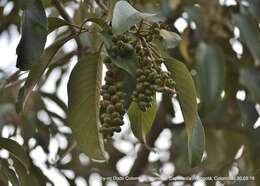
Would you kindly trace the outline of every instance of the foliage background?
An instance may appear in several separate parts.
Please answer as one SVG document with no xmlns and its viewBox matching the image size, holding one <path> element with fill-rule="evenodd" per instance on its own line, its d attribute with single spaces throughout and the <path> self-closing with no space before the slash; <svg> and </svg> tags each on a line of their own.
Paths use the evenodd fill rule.
<svg viewBox="0 0 260 186">
<path fill-rule="evenodd" d="M 173 31 L 179 33 L 182 39 L 177 47 L 171 51 L 172 56 L 184 62 L 191 72 L 196 82 L 197 89 L 200 100 L 199 111 L 205 130 L 206 138 L 206 151 L 204 163 L 194 168 L 189 168 L 188 161 L 186 135 L 178 103 L 174 98 L 172 101 L 174 110 L 168 109 L 156 118 L 155 123 L 160 123 L 160 127 L 154 129 L 150 136 L 152 144 L 155 140 L 156 153 L 151 152 L 134 138 L 127 123 L 122 132 L 114 137 L 107 145 L 111 160 L 102 164 L 91 161 L 76 147 L 72 148 L 74 142 L 70 128 L 66 126 L 66 112 L 67 96 L 65 92 L 69 74 L 77 61 L 76 41 L 70 42 L 63 47 L 54 58 L 49 68 L 30 98 L 24 115 L 20 116 L 15 113 L 15 102 L 18 90 L 26 77 L 26 73 L 20 72 L 15 72 L 15 48 L 18 42 L 21 10 L 17 0 L 0 0 L 0 31 L 1 49 L 0 53 L 1 65 L 0 126 L 2 137 L 10 137 L 24 146 L 31 158 L 32 174 L 34 182 L 29 183 L 35 185 L 46 185 L 46 183 L 59 185 L 63 182 L 68 185 L 100 184 L 117 185 L 114 181 L 98 181 L 100 177 L 125 175 L 134 176 L 141 175 L 145 181 L 148 177 L 187 176 L 195 175 L 204 176 L 227 176 L 242 175 L 255 176 L 255 181 L 224 183 L 235 185 L 260 185 L 260 131 L 258 127 L 259 109 L 260 75 L 259 71 L 260 55 L 260 43 L 259 22 L 260 2 L 256 0 L 247 1 L 203 0 L 185 1 L 174 0 L 128 1 L 139 10 L 146 12 L 160 12 L 167 17 L 166 21 Z M 85 18 L 92 16 L 102 17 L 102 7 L 98 5 L 101 1 L 90 1 L 62 1 L 74 24 L 80 25 Z M 81 40 L 86 50 L 90 50 L 99 41 L 94 33 L 81 34 Z M 69 27 L 62 27 L 48 35 L 47 46 L 65 32 L 70 32 Z M 43 1 L 48 16 L 56 16 L 61 15 L 49 0 Z M 177 184 L 148 179 L 148 185 L 166 185 Z M 158 107 L 167 108 L 169 102 L 158 95 L 157 100 L 162 103 Z M 9 158 L 9 153 L 1 149 L 0 156 L 4 159 Z M 215 185 L 215 183 L 199 181 L 200 184 Z M 6 179 L 1 179 L 0 185 L 7 185 Z M 115 1 L 104 1 L 105 4 L 113 4 Z M 128 183 L 118 182 L 123 185 Z M 218 181 L 217 185 L 223 185 Z M 13 48 L 11 43 L 15 43 Z"/>
</svg>

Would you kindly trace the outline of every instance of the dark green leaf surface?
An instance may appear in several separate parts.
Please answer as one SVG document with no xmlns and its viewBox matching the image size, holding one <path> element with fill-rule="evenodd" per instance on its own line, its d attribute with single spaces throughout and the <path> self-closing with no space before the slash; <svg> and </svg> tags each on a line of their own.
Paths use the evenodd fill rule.
<svg viewBox="0 0 260 186">
<path fill-rule="evenodd" d="M 65 43 L 73 37 L 71 36 L 67 36 L 65 37 L 60 39 L 55 42 L 49 47 L 46 49 L 40 59 L 40 62 L 34 65 L 28 76 L 26 81 L 24 85 L 19 91 L 17 99 L 16 108 L 17 112 L 20 113 L 24 108 L 26 102 L 33 89 L 36 85 L 41 77 L 48 66 L 51 60 L 59 49 L 63 46 L 64 42 Z"/>
<path fill-rule="evenodd" d="M 16 52 L 18 56 L 16 66 L 21 70 L 30 70 L 34 64 L 38 63 L 41 55 L 44 49 L 47 36 L 47 20 L 43 6 L 40 0 L 35 0 L 30 3 L 30 4 L 26 6 L 23 12 L 22 21 L 21 23 L 22 27 L 21 29 L 22 35 L 21 39 L 17 47 Z"/>
<path fill-rule="evenodd" d="M 197 84 L 201 101 L 202 107 L 202 108 L 207 110 L 212 109 L 215 107 L 220 97 L 220 95 L 224 88 L 225 72 L 224 56 L 222 50 L 215 46 L 207 44 L 203 42 L 201 42 L 198 47 L 196 57 L 197 64 L 196 62 L 197 78 Z"/>
<path fill-rule="evenodd" d="M 205 149 L 205 136 L 204 129 L 202 123 L 198 114 L 197 113 L 196 120 L 193 125 L 193 127 L 191 139 L 188 140 L 188 144 L 189 160 L 191 166 L 193 167 L 201 163 L 203 154 Z"/>
<path fill-rule="evenodd" d="M 239 29 L 241 34 L 242 41 L 245 42 L 246 45 L 249 49 L 253 57 L 254 57 L 255 65 L 260 65 L 260 33 L 256 23 L 254 22 L 252 18 L 251 18 L 247 15 L 239 14 L 235 14 L 233 17 L 234 22 L 236 26 L 238 26 Z"/>
<path fill-rule="evenodd" d="M 0 137 L 0 147 L 5 149 L 10 152 L 13 156 L 14 157 L 25 167 L 28 172 L 29 170 L 29 160 L 25 151 L 22 146 L 19 145 L 16 141 L 9 139 Z"/>
<path fill-rule="evenodd" d="M 255 107 L 255 103 L 247 100 L 242 101 L 238 100 L 238 105 L 241 112 L 241 114 L 244 126 L 247 128 L 252 129 L 254 128 L 254 125 L 257 120 L 259 116 L 257 111 Z"/>
<path fill-rule="evenodd" d="M 240 71 L 240 76 L 239 81 L 249 92 L 250 97 L 252 100 L 259 101 L 260 99 L 260 70 L 252 68 L 241 68 Z"/>
<path fill-rule="evenodd" d="M 114 8 L 112 22 L 112 29 L 113 33 L 117 34 L 121 34 L 125 32 L 131 28 L 133 26 L 138 23 L 145 18 L 155 16 L 155 14 L 142 13 L 137 10 L 130 5 L 127 1 L 118 1 L 115 6 Z"/>
<path fill-rule="evenodd" d="M 166 58 L 166 62 L 165 64 L 167 68 L 171 73 L 173 79 L 176 83 L 175 87 L 177 94 L 177 98 L 180 104 L 180 105 L 184 119 L 189 139 L 191 138 L 192 134 L 193 125 L 196 120 L 197 114 L 197 110 L 196 91 L 194 83 L 191 75 L 186 66 L 181 62 L 173 58 Z"/>
<path fill-rule="evenodd" d="M 77 64 L 74 68 L 70 76 L 68 84 L 68 121 L 69 125 L 72 129 L 74 135 L 78 144 L 83 152 L 91 158 L 99 160 L 106 160 L 106 155 L 104 149 L 104 147 L 102 135 L 99 130 L 101 126 L 99 118 L 100 100 L 101 79 L 102 73 L 102 65 L 101 58 L 99 53 L 85 55 Z"/>
<path fill-rule="evenodd" d="M 20 184 L 15 172 L 13 171 L 15 170 L 10 169 L 7 161 L 3 159 L 0 162 L 0 169 L 4 177 L 11 182 L 12 186 L 20 186 Z"/>
<path fill-rule="evenodd" d="M 57 28 L 68 25 L 68 23 L 64 20 L 60 18 L 56 17 L 48 17 L 48 33 L 50 33 L 57 29 Z"/>
<path fill-rule="evenodd" d="M 132 102 L 128 111 L 128 114 L 131 125 L 131 130 L 132 128 L 133 133 L 141 142 L 145 142 L 145 140 L 146 134 L 150 131 L 150 127 L 151 128 L 156 115 L 157 107 L 156 99 L 154 98 L 151 106 L 148 111 L 144 112 L 139 109 L 138 105 L 134 102 Z"/>
</svg>

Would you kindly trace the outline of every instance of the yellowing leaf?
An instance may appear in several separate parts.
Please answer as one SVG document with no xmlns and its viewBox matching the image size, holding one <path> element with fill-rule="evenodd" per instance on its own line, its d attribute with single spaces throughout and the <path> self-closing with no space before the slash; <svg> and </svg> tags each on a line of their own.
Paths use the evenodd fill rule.
<svg viewBox="0 0 260 186">
<path fill-rule="evenodd" d="M 146 135 L 149 131 L 152 126 L 154 120 L 156 115 L 157 108 L 157 104 L 155 99 L 154 97 L 151 108 L 148 111 L 144 112 L 139 109 L 138 105 L 134 102 L 132 102 L 129 108 L 128 113 L 129 119 L 131 124 L 131 128 L 134 134 L 141 142 L 145 142 L 145 139 Z"/>
<path fill-rule="evenodd" d="M 190 139 L 192 134 L 193 124 L 196 121 L 197 113 L 196 91 L 194 83 L 190 73 L 184 64 L 173 58 L 166 58 L 166 62 L 165 64 L 167 68 L 171 73 L 173 79 L 176 83 L 175 87 L 177 94 L 177 98 L 180 104 L 180 105 L 184 119 L 187 131 L 188 137 Z"/>
<path fill-rule="evenodd" d="M 101 126 L 99 118 L 100 100 L 101 79 L 102 73 L 102 66 L 101 57 L 99 53 L 85 55 L 76 65 L 71 73 L 67 88 L 68 90 L 68 122 L 70 126 L 78 144 L 83 152 L 91 158 L 98 160 L 106 160 L 106 154 L 104 148 L 103 139 L 102 135 L 99 131 Z"/>
</svg>

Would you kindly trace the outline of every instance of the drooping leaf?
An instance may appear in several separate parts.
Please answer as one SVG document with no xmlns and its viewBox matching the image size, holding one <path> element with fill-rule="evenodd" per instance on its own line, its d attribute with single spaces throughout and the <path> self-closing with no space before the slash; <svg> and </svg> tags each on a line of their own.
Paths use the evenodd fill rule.
<svg viewBox="0 0 260 186">
<path fill-rule="evenodd" d="M 181 38 L 177 33 L 168 31 L 164 29 L 161 29 L 160 32 L 160 36 L 162 37 L 165 44 L 166 48 L 171 49 L 176 47 L 179 43 L 181 39 Z"/>
<path fill-rule="evenodd" d="M 132 102 L 129 108 L 128 113 L 129 118 L 131 126 L 133 133 L 141 142 L 145 142 L 145 138 L 147 133 L 149 132 L 155 118 L 157 109 L 157 104 L 155 98 L 154 98 L 151 106 L 148 111 L 144 112 L 139 109 L 138 105 L 134 102 Z"/>
<path fill-rule="evenodd" d="M 220 97 L 220 95 L 223 89 L 224 89 L 225 71 L 224 56 L 222 50 L 218 47 L 201 42 L 198 47 L 196 56 L 197 64 L 196 62 L 197 78 L 197 84 L 201 101 L 202 107 L 203 108 L 207 110 L 213 109 L 216 105 Z"/>
<path fill-rule="evenodd" d="M 127 1 L 118 1 L 115 5 L 113 12 L 112 23 L 112 29 L 113 33 L 118 34 L 122 34 L 133 26 L 138 23 L 145 18 L 155 16 L 155 14 L 142 13 L 137 10 L 130 5 Z"/>
<path fill-rule="evenodd" d="M 260 93 L 259 95 L 260 89 L 260 70 L 255 68 L 241 68 L 240 70 L 240 74 L 239 81 L 249 92 L 250 99 L 257 101 L 259 101 L 260 99 Z"/>
<path fill-rule="evenodd" d="M 204 129 L 202 123 L 198 114 L 197 113 L 196 120 L 193 125 L 192 135 L 190 139 L 188 139 L 188 143 L 189 161 L 191 166 L 193 167 L 197 165 L 202 161 L 202 157 L 205 149 L 205 136 Z"/>
<path fill-rule="evenodd" d="M 177 98 L 180 104 L 186 127 L 189 140 L 191 138 L 192 134 L 193 125 L 196 120 L 197 114 L 197 110 L 196 91 L 194 83 L 190 73 L 186 66 L 181 62 L 173 58 L 166 58 L 166 62 L 165 64 L 167 68 L 171 73 L 171 75 L 176 84 L 175 87 L 177 94 Z"/>
<path fill-rule="evenodd" d="M 104 149 L 104 147 L 102 135 L 99 130 L 101 126 L 99 118 L 100 100 L 101 79 L 102 73 L 102 68 L 101 57 L 99 53 L 85 55 L 77 64 L 72 71 L 70 77 L 68 84 L 68 121 L 69 125 L 72 129 L 74 135 L 78 144 L 83 152 L 91 158 L 99 160 L 106 160 L 106 155 Z"/>
<path fill-rule="evenodd" d="M 41 77 L 48 66 L 50 62 L 56 53 L 60 48 L 65 43 L 73 37 L 71 36 L 67 36 L 65 37 L 60 39 L 55 42 L 45 50 L 40 59 L 40 62 L 34 65 L 28 76 L 26 81 L 24 85 L 19 91 L 16 104 L 16 109 L 19 114 L 22 110 L 23 111 L 25 104 L 29 96 L 33 89 L 36 85 Z"/>
<path fill-rule="evenodd" d="M 40 0 L 33 0 L 32 3 L 27 4 L 23 12 L 22 21 L 21 26 L 22 24 L 22 31 L 21 29 L 22 36 L 20 41 L 17 47 L 16 52 L 18 56 L 16 66 L 21 70 L 30 70 L 34 64 L 38 63 L 45 46 L 47 35 L 47 20 L 45 12 L 42 4 Z"/>
<path fill-rule="evenodd" d="M 260 34 L 257 22 L 254 22 L 252 18 L 251 19 L 248 15 L 242 14 L 235 14 L 233 17 L 234 22 L 236 26 L 238 26 L 239 29 L 241 34 L 241 38 L 242 40 L 246 45 L 250 51 L 254 59 L 255 63 L 255 65 L 260 65 L 260 46 Z"/>
<path fill-rule="evenodd" d="M 22 146 L 19 145 L 16 141 L 9 139 L 0 137 L 0 147 L 5 149 L 11 153 L 13 157 L 17 159 L 21 164 L 22 165 L 24 166 L 27 171 L 29 171 L 29 160 L 27 155 L 25 151 Z"/>
<path fill-rule="evenodd" d="M 64 20 L 58 17 L 48 17 L 48 33 L 50 33 L 57 29 L 57 28 L 68 25 L 67 21 Z"/>
<path fill-rule="evenodd" d="M 20 162 L 16 161 L 14 161 L 14 166 L 16 171 L 19 176 L 19 181 L 21 186 L 41 186 L 41 185 L 36 176 L 35 176 L 33 171 L 27 172 L 23 166 L 22 166 Z"/>
<path fill-rule="evenodd" d="M 20 186 L 19 180 L 18 179 L 14 171 L 15 170 L 11 170 L 13 169 L 9 168 L 8 162 L 6 160 L 2 159 L 0 162 L 0 169 L 6 180 L 9 180 L 11 182 L 12 186 Z"/>
</svg>

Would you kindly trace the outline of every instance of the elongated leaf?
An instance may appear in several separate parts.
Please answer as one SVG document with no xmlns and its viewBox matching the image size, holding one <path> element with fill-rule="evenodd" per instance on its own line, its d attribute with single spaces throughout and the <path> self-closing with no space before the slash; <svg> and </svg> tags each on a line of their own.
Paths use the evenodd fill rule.
<svg viewBox="0 0 260 186">
<path fill-rule="evenodd" d="M 225 72 L 224 56 L 222 51 L 218 48 L 212 45 L 209 45 L 203 42 L 201 42 L 197 50 L 197 54 L 196 58 L 197 62 L 196 64 L 197 76 L 197 83 L 200 97 L 202 106 L 203 109 L 209 110 L 215 107 L 217 103 L 221 93 L 224 88 Z"/>
<path fill-rule="evenodd" d="M 21 186 L 42 186 L 39 182 L 36 176 L 35 176 L 33 171 L 29 172 L 31 173 L 26 172 L 26 171 L 22 165 L 18 161 L 14 161 L 14 166 L 16 171 L 19 176 L 19 181 Z"/>
<path fill-rule="evenodd" d="M 17 47 L 16 52 L 18 56 L 16 66 L 21 70 L 28 70 L 32 68 L 33 64 L 39 63 L 39 59 L 44 49 L 47 37 L 47 20 L 45 12 L 42 4 L 40 0 L 33 0 L 32 3 L 27 4 L 23 12 L 22 21 L 21 26 L 22 24 L 22 36 L 20 41 Z"/>
<path fill-rule="evenodd" d="M 177 94 L 177 98 L 180 104 L 180 105 L 184 119 L 186 126 L 188 137 L 190 139 L 192 135 L 193 124 L 196 120 L 197 111 L 196 92 L 195 86 L 192 78 L 190 73 L 184 64 L 173 58 L 166 58 L 166 62 L 165 64 L 167 68 L 171 73 L 172 77 L 176 83 L 175 87 Z"/>
<path fill-rule="evenodd" d="M 254 22 L 252 18 L 251 18 L 247 15 L 239 14 L 235 14 L 233 17 L 234 22 L 236 26 L 238 26 L 239 29 L 241 34 L 242 41 L 245 42 L 246 45 L 249 49 L 253 57 L 254 57 L 255 65 L 260 65 L 260 40 L 259 38 L 260 34 L 257 22 Z"/>
<path fill-rule="evenodd" d="M 67 36 L 63 38 L 58 40 L 51 45 L 51 46 L 46 49 L 40 59 L 40 62 L 34 65 L 28 76 L 26 81 L 24 85 L 19 91 L 16 104 L 16 110 L 19 114 L 22 111 L 29 96 L 41 77 L 48 66 L 51 60 L 59 49 L 65 43 L 73 37 L 71 36 Z"/>
<path fill-rule="evenodd" d="M 100 105 L 100 91 L 101 87 L 102 65 L 99 53 L 85 55 L 77 64 L 74 68 L 70 76 L 68 84 L 68 122 L 72 130 L 78 144 L 83 152 L 91 158 L 99 160 L 106 160 L 102 135 L 99 131 L 100 127 L 99 113 Z"/>
<path fill-rule="evenodd" d="M 48 17 L 48 33 L 50 33 L 57 29 L 57 28 L 68 25 L 68 23 L 64 20 L 60 18 L 56 17 Z"/>
<path fill-rule="evenodd" d="M 0 137 L 0 147 L 5 149 L 11 153 L 26 169 L 28 172 L 29 170 L 29 160 L 25 151 L 22 146 L 21 146 L 16 142 L 13 140 L 5 138 Z"/>
<path fill-rule="evenodd" d="M 152 126 L 154 120 L 156 115 L 157 105 L 155 98 L 154 97 L 151 108 L 148 111 L 144 112 L 139 109 L 138 105 L 134 102 L 132 102 L 128 111 L 128 114 L 131 125 L 132 130 L 134 134 L 141 142 L 145 142 L 145 137 L 146 135 L 149 131 Z"/>
<path fill-rule="evenodd" d="M 238 100 L 237 102 L 239 107 L 239 109 L 241 113 L 242 118 L 244 126 L 247 128 L 252 130 L 254 127 L 254 125 L 257 120 L 259 116 L 257 111 L 255 107 L 255 103 L 251 101 L 246 100 L 242 101 Z"/>
<path fill-rule="evenodd" d="M 171 49 L 176 47 L 179 43 L 181 39 L 181 38 L 177 33 L 168 31 L 164 29 L 161 29 L 160 31 L 160 35 L 163 39 L 165 44 L 165 47 Z"/>
<path fill-rule="evenodd" d="M 130 5 L 127 1 L 118 1 L 115 5 L 113 12 L 112 25 L 112 29 L 113 33 L 117 34 L 121 34 L 128 30 L 129 29 L 134 25 L 138 23 L 145 18 L 155 16 L 155 14 L 142 13 L 137 10 Z"/>
<path fill-rule="evenodd" d="M 5 178 L 11 182 L 12 186 L 20 186 L 19 180 L 18 179 L 15 173 L 12 169 L 10 169 L 7 161 L 2 159 L 0 162 L 0 169 L 3 174 Z"/>
<path fill-rule="evenodd" d="M 249 92 L 250 99 L 256 101 L 260 101 L 260 93 L 259 95 L 260 89 L 260 71 L 259 69 L 251 68 L 241 68 L 240 70 L 240 74 L 239 81 Z"/>
<path fill-rule="evenodd" d="M 197 114 L 196 118 L 195 123 L 194 121 L 193 127 L 191 139 L 188 140 L 188 144 L 189 160 L 191 166 L 193 167 L 197 165 L 202 161 L 202 157 L 205 149 L 205 135 L 203 126 L 199 116 Z"/>
</svg>

